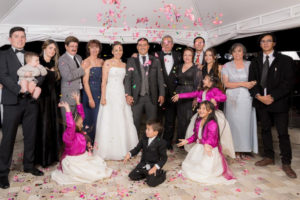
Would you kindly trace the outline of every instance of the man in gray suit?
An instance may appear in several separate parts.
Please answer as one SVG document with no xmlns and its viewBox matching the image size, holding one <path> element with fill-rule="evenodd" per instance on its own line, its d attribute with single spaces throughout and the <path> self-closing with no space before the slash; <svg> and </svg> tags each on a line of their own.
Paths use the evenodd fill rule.
<svg viewBox="0 0 300 200">
<path fill-rule="evenodd" d="M 161 106 L 164 102 L 165 91 L 163 75 L 160 61 L 155 57 L 148 54 L 149 46 L 148 40 L 145 38 L 140 38 L 137 43 L 138 57 L 132 57 L 128 59 L 126 68 L 125 85 L 126 100 L 129 105 L 132 105 L 134 123 L 138 132 L 140 128 L 140 123 L 144 109 L 148 120 L 153 120 L 157 118 L 157 102 Z"/>
<path fill-rule="evenodd" d="M 70 106 L 72 113 L 75 114 L 76 108 L 76 103 L 74 99 L 72 97 L 72 93 L 76 92 L 79 93 L 82 88 L 83 88 L 81 78 L 84 74 L 84 70 L 81 66 L 82 58 L 78 55 L 76 54 L 77 52 L 79 41 L 76 37 L 72 36 L 70 36 L 65 39 L 65 45 L 66 51 L 59 59 L 58 66 L 61 76 L 61 101 L 63 101 L 67 102 Z M 64 121 L 65 123 L 65 111 L 63 107 L 61 110 Z"/>
</svg>

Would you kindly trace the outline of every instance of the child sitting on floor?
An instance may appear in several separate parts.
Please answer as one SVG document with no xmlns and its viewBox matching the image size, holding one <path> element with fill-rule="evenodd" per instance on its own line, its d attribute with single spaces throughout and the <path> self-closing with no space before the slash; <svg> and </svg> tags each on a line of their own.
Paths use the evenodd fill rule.
<svg viewBox="0 0 300 200">
<path fill-rule="evenodd" d="M 90 183 L 105 178 L 110 177 L 112 173 L 112 169 L 107 168 L 106 164 L 102 158 L 98 156 L 94 155 L 90 152 L 92 148 L 91 141 L 88 136 L 83 130 L 83 121 L 85 116 L 82 104 L 80 102 L 80 97 L 78 93 L 73 93 L 72 96 L 76 101 L 78 114 L 74 122 L 72 114 L 69 104 L 66 102 L 60 102 L 58 106 L 60 107 L 64 107 L 66 111 L 66 119 L 67 127 L 63 135 L 63 141 L 65 146 L 63 152 L 59 169 L 55 170 L 51 175 L 52 179 L 54 180 L 59 184 L 69 184 Z"/>
<path fill-rule="evenodd" d="M 144 135 L 135 148 L 128 152 L 124 160 L 124 163 L 132 157 L 136 155 L 142 150 L 142 155 L 140 163 L 130 172 L 129 177 L 130 179 L 135 181 L 147 178 L 146 179 L 146 182 L 149 186 L 154 187 L 164 182 L 166 178 L 166 172 L 162 168 L 167 161 L 166 144 L 164 140 L 159 137 L 159 135 L 162 131 L 162 127 L 159 122 L 151 121 L 146 122 L 146 135 Z"/>
<path fill-rule="evenodd" d="M 235 182 L 233 175 L 228 166 L 224 156 L 222 152 L 222 147 L 219 140 L 219 129 L 215 113 L 215 108 L 214 104 L 208 101 L 204 101 L 200 103 L 198 111 L 198 116 L 195 122 L 194 133 L 192 136 L 187 139 L 180 139 L 179 147 L 187 144 L 196 143 L 190 150 L 182 164 L 182 172 L 183 176 L 195 181 L 209 185 L 214 184 L 230 184 Z"/>
</svg>

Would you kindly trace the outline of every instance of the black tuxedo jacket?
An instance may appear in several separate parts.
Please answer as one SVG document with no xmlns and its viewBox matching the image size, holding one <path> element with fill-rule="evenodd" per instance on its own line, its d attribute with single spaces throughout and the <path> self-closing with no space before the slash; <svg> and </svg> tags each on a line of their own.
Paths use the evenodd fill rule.
<svg viewBox="0 0 300 200">
<path fill-rule="evenodd" d="M 18 84 L 18 78 L 17 71 L 21 66 L 21 64 L 18 59 L 12 48 L 9 49 L 0 53 L 0 82 L 3 86 L 2 93 L 2 104 L 7 105 L 13 105 L 18 103 L 18 95 L 20 91 L 21 87 Z M 38 81 L 38 85 L 42 85 L 41 84 L 44 79 L 43 75 L 41 76 L 36 78 Z"/>
<path fill-rule="evenodd" d="M 264 95 L 263 89 L 260 84 L 262 74 L 263 64 L 263 54 L 261 51 L 256 59 L 255 57 L 251 62 L 249 69 L 249 74 L 248 81 L 256 81 L 257 83 L 253 88 L 249 90 L 251 95 L 254 99 L 252 104 L 258 109 L 266 108 L 269 112 L 288 112 L 289 106 L 288 101 L 294 82 L 294 64 L 293 60 L 289 57 L 281 54 L 275 51 L 274 52 L 274 56 L 275 58 L 272 63 L 268 70 L 267 83 L 267 94 L 269 94 L 274 98 L 274 102 L 270 105 L 266 105 L 257 100 L 255 97 L 257 94 Z"/>
<path fill-rule="evenodd" d="M 138 154 L 141 149 L 142 151 L 142 155 L 141 160 L 137 167 L 143 167 L 147 164 L 151 165 L 151 167 L 156 164 L 161 168 L 163 167 L 167 160 L 166 144 L 165 140 L 164 140 L 157 136 L 150 144 L 148 147 L 148 139 L 145 134 L 135 148 L 130 151 L 132 157 Z"/>
<path fill-rule="evenodd" d="M 181 53 L 174 51 L 172 51 L 172 55 L 174 62 L 174 63 L 169 75 L 167 73 L 164 60 L 164 55 L 163 51 L 159 51 L 157 54 L 161 63 L 164 79 L 165 82 L 166 100 L 173 96 L 176 89 L 177 83 L 177 70 L 176 68 L 178 67 L 182 60 L 181 55 Z"/>
<path fill-rule="evenodd" d="M 125 86 L 125 93 L 130 96 L 133 96 L 134 102 L 135 105 L 138 101 L 139 95 L 141 90 L 142 76 L 140 66 L 139 56 L 138 55 L 136 59 L 132 57 L 128 59 L 126 67 Z M 149 87 L 149 95 L 151 99 L 152 103 L 156 105 L 158 101 L 158 96 L 165 96 L 165 92 L 163 75 L 160 62 L 158 59 L 151 55 L 149 55 L 149 60 L 151 61 L 151 65 L 149 67 L 148 77 Z"/>
</svg>

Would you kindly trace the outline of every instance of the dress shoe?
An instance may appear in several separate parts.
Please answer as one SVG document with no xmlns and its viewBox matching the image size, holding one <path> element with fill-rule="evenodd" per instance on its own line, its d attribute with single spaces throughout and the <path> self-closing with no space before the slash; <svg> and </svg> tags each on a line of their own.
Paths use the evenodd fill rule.
<svg viewBox="0 0 300 200">
<path fill-rule="evenodd" d="M 265 157 L 266 158 L 264 158 L 261 160 L 256 162 L 255 165 L 256 166 L 266 166 L 271 164 L 274 165 L 275 163 L 273 159 Z"/>
<path fill-rule="evenodd" d="M 8 179 L 8 177 L 1 177 L 0 180 L 0 188 L 5 189 L 9 188 L 10 186 Z"/>
<path fill-rule="evenodd" d="M 282 169 L 286 174 L 289 178 L 297 178 L 297 176 L 295 172 L 291 167 L 292 166 L 288 165 L 283 164 L 282 167 Z"/>
<path fill-rule="evenodd" d="M 24 169 L 25 174 L 26 173 L 30 173 L 35 176 L 43 176 L 44 174 L 44 173 L 36 168 L 33 168 L 29 169 Z"/>
</svg>

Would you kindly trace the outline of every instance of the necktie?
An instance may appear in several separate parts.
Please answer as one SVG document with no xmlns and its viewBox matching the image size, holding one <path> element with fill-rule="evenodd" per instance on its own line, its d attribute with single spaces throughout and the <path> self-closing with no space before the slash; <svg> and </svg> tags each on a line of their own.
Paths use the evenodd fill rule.
<svg viewBox="0 0 300 200">
<path fill-rule="evenodd" d="M 145 65 L 146 57 L 147 56 L 142 56 L 143 65 L 144 63 Z"/>
<path fill-rule="evenodd" d="M 261 81 L 260 83 L 263 88 L 266 88 L 267 86 L 267 80 L 269 65 L 269 57 L 267 54 L 265 62 L 263 63 L 263 67 L 262 72 Z"/>
<path fill-rule="evenodd" d="M 19 50 L 20 49 L 15 49 L 15 53 L 17 54 L 18 53 L 23 53 L 24 55 L 25 51 L 23 49 Z"/>
<path fill-rule="evenodd" d="M 171 52 L 169 53 L 163 53 L 164 56 L 170 55 L 171 57 L 172 53 Z"/>
<path fill-rule="evenodd" d="M 200 63 L 200 54 L 197 55 L 196 64 L 198 64 Z"/>
<path fill-rule="evenodd" d="M 146 77 L 148 75 L 148 71 L 149 67 L 150 66 L 146 65 L 145 66 L 146 56 L 142 56 L 143 64 L 145 71 Z"/>
<path fill-rule="evenodd" d="M 80 68 L 80 66 L 77 61 L 75 57 L 75 55 L 73 58 L 76 64 L 77 68 Z"/>
</svg>

